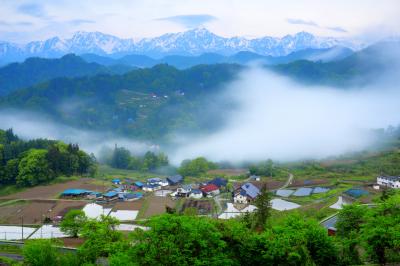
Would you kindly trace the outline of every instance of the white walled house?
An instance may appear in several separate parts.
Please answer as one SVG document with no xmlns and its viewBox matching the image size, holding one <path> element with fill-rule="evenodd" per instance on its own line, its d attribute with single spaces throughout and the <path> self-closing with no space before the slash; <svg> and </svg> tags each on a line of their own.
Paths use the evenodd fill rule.
<svg viewBox="0 0 400 266">
<path fill-rule="evenodd" d="M 396 189 L 400 188 L 400 176 L 378 176 L 377 179 L 377 184 L 388 187 L 392 188 L 396 188 Z"/>
<path fill-rule="evenodd" d="M 239 191 L 239 192 L 235 194 L 234 199 L 234 203 L 246 204 L 247 202 L 247 194 L 242 190 Z"/>
<path fill-rule="evenodd" d="M 201 190 L 197 189 L 192 189 L 190 194 L 189 197 L 192 198 L 199 199 L 203 197 L 203 192 Z"/>
</svg>

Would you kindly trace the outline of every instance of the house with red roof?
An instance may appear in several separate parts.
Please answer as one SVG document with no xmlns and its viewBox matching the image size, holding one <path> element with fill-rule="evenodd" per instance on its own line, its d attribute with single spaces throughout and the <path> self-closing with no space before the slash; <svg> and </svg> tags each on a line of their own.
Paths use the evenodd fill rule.
<svg viewBox="0 0 400 266">
<path fill-rule="evenodd" d="M 219 187 L 214 184 L 208 184 L 200 188 L 204 195 L 208 197 L 212 197 L 219 194 L 220 192 Z"/>
</svg>

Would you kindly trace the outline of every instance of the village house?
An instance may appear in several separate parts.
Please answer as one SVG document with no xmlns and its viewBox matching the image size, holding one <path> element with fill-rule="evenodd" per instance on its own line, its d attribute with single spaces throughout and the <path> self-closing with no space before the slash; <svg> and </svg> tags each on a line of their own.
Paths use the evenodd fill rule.
<svg viewBox="0 0 400 266">
<path fill-rule="evenodd" d="M 219 188 L 216 185 L 212 184 L 207 184 L 207 185 L 200 188 L 204 195 L 208 197 L 212 197 L 219 194 L 220 192 Z"/>
<path fill-rule="evenodd" d="M 114 185 L 120 185 L 121 184 L 121 180 L 117 178 L 115 179 L 113 179 L 112 182 Z"/>
<path fill-rule="evenodd" d="M 173 176 L 167 177 L 167 180 L 168 184 L 172 186 L 180 184 L 183 182 L 183 177 L 180 175 L 177 175 Z"/>
<path fill-rule="evenodd" d="M 151 178 L 147 180 L 147 183 L 150 184 L 157 184 L 163 187 L 168 186 L 169 184 L 165 179 L 157 178 Z"/>
<path fill-rule="evenodd" d="M 145 185 L 141 182 L 139 181 L 135 181 L 137 182 L 134 182 L 134 185 L 140 189 L 143 189 L 141 188 Z"/>
<path fill-rule="evenodd" d="M 234 202 L 237 203 L 246 204 L 253 201 L 260 193 L 260 190 L 256 186 L 251 183 L 245 183 L 236 190 L 234 194 Z"/>
<path fill-rule="evenodd" d="M 223 178 L 217 177 L 207 183 L 209 184 L 213 184 L 217 186 L 217 187 L 221 189 L 221 188 L 226 187 L 228 182 L 227 180 Z"/>
<path fill-rule="evenodd" d="M 118 199 L 118 193 L 114 191 L 110 191 L 104 194 L 103 195 L 103 199 L 108 202 L 113 201 Z"/>
<path fill-rule="evenodd" d="M 143 196 L 142 193 L 128 193 L 123 195 L 123 200 L 126 201 L 132 201 L 140 199 Z"/>
<path fill-rule="evenodd" d="M 145 184 L 147 185 L 143 185 L 142 190 L 143 188 L 143 191 L 151 192 L 156 191 L 161 189 L 161 186 L 158 184 Z"/>
<path fill-rule="evenodd" d="M 199 199 L 203 197 L 203 192 L 199 189 L 192 189 L 189 196 L 191 198 Z"/>
<path fill-rule="evenodd" d="M 377 184 L 380 185 L 387 187 L 394 188 L 400 188 L 400 176 L 378 176 L 377 179 Z"/>
<path fill-rule="evenodd" d="M 192 190 L 192 189 L 191 185 L 182 185 L 181 187 L 177 188 L 176 195 L 178 197 L 188 197 Z"/>
<path fill-rule="evenodd" d="M 249 180 L 254 181 L 260 181 L 261 180 L 260 176 L 255 175 L 251 175 L 249 178 Z"/>
</svg>

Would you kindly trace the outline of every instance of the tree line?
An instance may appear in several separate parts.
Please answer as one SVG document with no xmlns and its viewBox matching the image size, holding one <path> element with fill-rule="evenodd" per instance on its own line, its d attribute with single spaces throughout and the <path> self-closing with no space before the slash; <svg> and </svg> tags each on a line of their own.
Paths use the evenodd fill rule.
<svg viewBox="0 0 400 266">
<path fill-rule="evenodd" d="M 95 159 L 79 149 L 78 144 L 68 144 L 58 141 L 45 139 L 23 140 L 13 133 L 12 129 L 0 130 L 0 183 L 6 185 L 16 185 L 22 187 L 33 186 L 53 180 L 58 176 L 67 176 L 88 174 L 94 171 L 95 168 L 94 163 Z"/>
<path fill-rule="evenodd" d="M 157 153 L 152 152 L 148 151 L 142 156 L 138 156 L 132 155 L 130 151 L 123 147 L 119 147 L 116 145 L 112 151 L 105 151 L 106 154 L 103 157 L 101 161 L 108 165 L 115 168 L 142 171 L 153 171 L 159 168 L 164 167 L 169 165 L 169 161 L 167 155 L 161 152 Z"/>
</svg>

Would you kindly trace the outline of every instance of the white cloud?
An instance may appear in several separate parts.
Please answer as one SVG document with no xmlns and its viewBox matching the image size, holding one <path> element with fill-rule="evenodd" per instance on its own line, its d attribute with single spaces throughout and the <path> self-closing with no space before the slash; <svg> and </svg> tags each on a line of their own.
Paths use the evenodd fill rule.
<svg viewBox="0 0 400 266">
<path fill-rule="evenodd" d="M 382 27 L 393 33 L 400 34 L 400 29 L 398 1 L 390 0 L 379 2 L 373 0 L 335 1 L 319 1 L 315 0 L 293 1 L 252 0 L 248 1 L 234 0 L 222 0 L 218 1 L 208 0 L 174 0 L 132 1 L 116 0 L 111 3 L 106 0 L 95 0 L 69 1 L 64 0 L 56 1 L 45 0 L 38 2 L 3 0 L 0 16 L 4 22 L 11 23 L 18 21 L 26 21 L 34 24 L 29 31 L 21 27 L 0 28 L 0 39 L 12 39 L 12 33 L 16 34 L 14 40 L 25 41 L 35 39 L 42 39 L 57 35 L 65 37 L 75 30 L 99 31 L 126 38 L 154 37 L 169 32 L 175 32 L 184 30 L 192 20 L 178 23 L 172 23 L 166 20 L 156 20 L 160 18 L 187 18 L 195 14 L 206 14 L 211 17 L 215 17 L 219 20 L 207 20 L 207 27 L 219 35 L 227 36 L 242 35 L 258 37 L 267 35 L 280 36 L 304 30 L 308 30 L 317 35 L 352 36 L 366 32 L 371 27 Z M 285 20 L 289 18 L 307 18 L 303 20 L 324 26 L 322 27 L 312 27 L 300 23 L 290 24 Z M 94 21 L 94 23 L 68 24 L 68 21 L 81 20 Z M 65 27 L 51 27 L 51 24 L 61 25 L 65 23 Z"/>
</svg>

